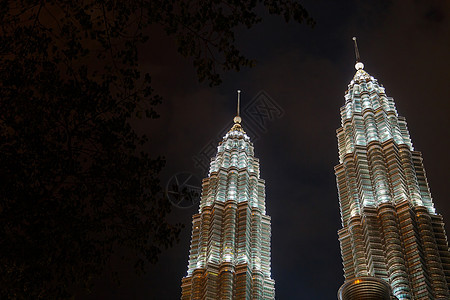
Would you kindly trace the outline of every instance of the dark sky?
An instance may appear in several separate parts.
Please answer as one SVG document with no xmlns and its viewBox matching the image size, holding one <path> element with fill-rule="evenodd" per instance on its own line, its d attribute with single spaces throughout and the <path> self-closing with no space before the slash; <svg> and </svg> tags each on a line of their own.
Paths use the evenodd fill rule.
<svg viewBox="0 0 450 300">
<path fill-rule="evenodd" d="M 335 130 L 340 126 L 339 108 L 343 105 L 345 89 L 355 73 L 352 37 L 357 36 L 362 60 L 366 71 L 384 85 L 388 95 L 394 98 L 399 114 L 406 117 L 415 149 L 422 152 L 428 179 L 437 212 L 442 214 L 450 232 L 450 203 L 449 199 L 450 139 L 450 1 L 352 1 L 312 0 L 302 2 L 317 22 L 314 29 L 298 24 L 286 24 L 281 18 L 263 14 L 264 21 L 252 29 L 237 32 L 238 44 L 244 54 L 258 61 L 254 68 L 225 74 L 223 84 L 212 88 L 205 84 L 199 84 L 191 62 L 178 55 L 173 41 L 161 34 L 157 30 L 142 55 L 142 67 L 152 74 L 155 89 L 164 99 L 164 103 L 157 108 L 162 118 L 137 125 L 152 138 L 148 150 L 165 155 L 168 162 L 161 178 L 164 185 L 175 174 L 182 171 L 189 172 L 203 179 L 206 174 L 196 167 L 193 160 L 211 140 L 216 140 L 235 115 L 236 89 L 242 89 L 242 106 L 248 104 L 262 90 L 285 111 L 281 116 L 268 120 L 254 143 L 255 153 L 261 164 L 261 178 L 265 179 L 267 212 L 272 218 L 272 276 L 276 283 L 276 299 L 336 299 L 337 290 L 343 282 L 343 276 L 337 232 L 341 228 L 338 198 L 333 168 L 339 162 Z M 185 209 L 174 207 L 169 218 L 172 222 L 185 224 L 179 243 L 161 254 L 159 262 L 150 269 L 147 275 L 138 278 L 124 263 L 122 269 L 122 284 L 119 288 L 112 286 L 107 277 L 97 282 L 90 299 L 179 299 L 181 294 L 181 278 L 186 275 L 191 233 L 191 216 L 199 210 L 196 206 Z M 254 127 L 244 117 L 243 128 Z"/>
</svg>

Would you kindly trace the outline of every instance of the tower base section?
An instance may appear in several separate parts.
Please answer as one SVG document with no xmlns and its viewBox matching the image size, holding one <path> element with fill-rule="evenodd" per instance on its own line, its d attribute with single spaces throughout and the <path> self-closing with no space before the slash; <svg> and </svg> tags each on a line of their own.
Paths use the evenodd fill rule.
<svg viewBox="0 0 450 300">
<path fill-rule="evenodd" d="M 368 276 L 366 277 L 359 277 L 350 281 L 346 281 L 340 288 L 338 292 L 338 299 L 341 300 L 392 300 L 397 299 L 392 293 L 390 285 L 385 281 L 381 279 L 373 277 Z"/>
</svg>

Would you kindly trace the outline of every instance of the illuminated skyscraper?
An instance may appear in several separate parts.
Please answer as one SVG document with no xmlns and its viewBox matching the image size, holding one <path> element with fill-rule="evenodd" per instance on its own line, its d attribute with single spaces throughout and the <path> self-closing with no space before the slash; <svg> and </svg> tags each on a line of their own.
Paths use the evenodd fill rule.
<svg viewBox="0 0 450 300">
<path fill-rule="evenodd" d="M 377 81 L 364 70 L 364 64 L 360 62 L 355 39 L 355 47 L 357 55 L 356 72 L 345 95 L 345 104 L 341 109 L 341 126 L 337 131 L 339 154 L 339 163 L 335 168 L 343 229 L 338 231 L 343 262 L 345 281 L 338 294 L 340 299 L 389 299 L 386 288 L 399 299 L 450 299 L 449 289 L 450 277 L 450 254 L 442 216 L 436 213 L 430 193 L 420 152 L 414 150 L 407 127 L 406 119 L 397 114 L 394 100 L 386 95 L 385 90 Z M 357 298 L 364 293 L 383 294 L 383 298 L 365 296 Z M 383 286 L 383 281 L 389 284 Z"/>
<path fill-rule="evenodd" d="M 238 103 L 238 114 L 234 119 L 234 124 L 219 144 L 216 157 L 212 159 L 210 167 L 209 176 L 203 180 L 201 200 L 198 214 L 193 215 L 192 236 L 190 253 L 187 274 L 182 280 L 182 300 L 193 299 L 275 299 L 274 281 L 271 277 L 270 254 L 270 244 L 271 228 L 270 217 L 266 215 L 265 204 L 265 185 L 264 180 L 260 178 L 259 161 L 254 155 L 253 145 L 240 124 L 239 109 Z"/>
</svg>

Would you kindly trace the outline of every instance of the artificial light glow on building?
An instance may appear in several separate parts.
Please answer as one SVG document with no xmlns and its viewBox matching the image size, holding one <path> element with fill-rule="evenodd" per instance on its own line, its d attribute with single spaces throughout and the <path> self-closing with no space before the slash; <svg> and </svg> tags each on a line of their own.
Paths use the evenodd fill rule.
<svg viewBox="0 0 450 300">
<path fill-rule="evenodd" d="M 357 291 L 359 281 L 368 282 L 370 277 L 381 279 L 390 284 L 392 299 L 450 299 L 449 287 L 450 281 L 450 254 L 442 216 L 436 213 L 428 185 L 422 160 L 421 152 L 414 150 L 407 127 L 406 119 L 397 114 L 394 100 L 386 95 L 385 90 L 376 80 L 365 71 L 357 53 L 356 73 L 345 95 L 345 104 L 341 109 L 341 126 L 337 131 L 339 154 L 339 163 L 335 169 L 340 205 L 342 229 L 338 231 L 344 270 L 345 282 L 338 294 L 340 299 L 350 299 L 343 296 L 351 290 Z M 372 280 L 371 286 L 375 286 L 376 282 Z"/>
<path fill-rule="evenodd" d="M 241 120 L 238 109 L 238 115 L 234 120 L 235 124 L 224 137 L 218 147 L 217 156 L 211 160 L 209 176 L 203 180 L 201 200 L 198 214 L 193 215 L 192 237 L 187 274 L 182 280 L 182 300 L 193 299 L 264 299 L 271 300 L 275 298 L 274 281 L 271 277 L 270 251 L 271 221 L 265 210 L 265 185 L 264 180 L 260 178 L 259 161 L 254 155 L 253 145 L 241 125 Z"/>
</svg>

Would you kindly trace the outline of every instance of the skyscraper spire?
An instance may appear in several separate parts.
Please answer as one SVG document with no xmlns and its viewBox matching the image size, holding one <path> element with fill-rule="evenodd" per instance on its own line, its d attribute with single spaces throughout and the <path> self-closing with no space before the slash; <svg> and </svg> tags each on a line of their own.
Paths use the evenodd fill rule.
<svg viewBox="0 0 450 300">
<path fill-rule="evenodd" d="M 357 39 L 358 38 L 354 37 L 352 38 L 354 42 L 355 52 L 356 59 L 356 63 L 360 62 L 360 57 L 357 44 Z"/>
<path fill-rule="evenodd" d="M 234 119 L 234 123 L 241 123 L 242 119 L 241 121 L 240 112 L 240 95 L 241 91 L 239 90 L 237 90 L 238 95 L 237 96 L 237 114 Z"/>
<path fill-rule="evenodd" d="M 238 131 L 245 133 L 241 125 L 242 120 L 240 116 L 240 96 L 241 90 L 237 90 L 237 114 L 234 118 L 234 123 L 233 127 L 229 130 L 229 132 Z"/>
<path fill-rule="evenodd" d="M 357 62 L 355 66 L 357 70 L 345 95 L 345 103 L 341 110 L 341 126 L 337 131 L 339 154 L 339 163 L 335 168 L 336 179 L 339 197 L 342 228 L 338 231 L 344 270 L 345 282 L 339 291 L 339 299 L 443 299 L 450 299 L 449 287 L 450 281 L 450 254 L 442 216 L 436 213 L 427 181 L 421 153 L 414 150 L 405 118 L 398 115 L 393 98 L 387 96 L 384 89 L 376 79 L 363 70 L 354 37 Z M 393 295 L 389 297 L 384 285 L 378 279 L 388 282 Z M 366 295 L 361 298 L 352 298 L 356 295 Z M 372 293 L 370 298 L 368 292 Z"/>
<path fill-rule="evenodd" d="M 241 119 L 239 115 L 240 91 L 238 91 L 238 105 L 237 114 L 234 120 L 234 124 L 218 145 L 216 156 L 212 158 L 208 177 L 203 180 L 200 205 L 198 213 L 193 215 L 191 244 L 187 274 L 182 280 L 182 300 L 189 300 L 218 299 L 222 300 L 245 299 L 273 300 L 275 296 L 274 281 L 271 277 L 270 248 L 271 226 L 271 218 L 266 214 L 265 201 L 265 181 L 260 178 L 259 161 L 254 155 L 254 149 L 250 139 L 240 125 Z"/>
<path fill-rule="evenodd" d="M 356 60 L 355 69 L 358 70 L 362 70 L 364 68 L 364 64 L 360 61 L 360 56 L 358 48 L 357 41 L 356 37 L 353 37 L 355 52 Z"/>
</svg>

